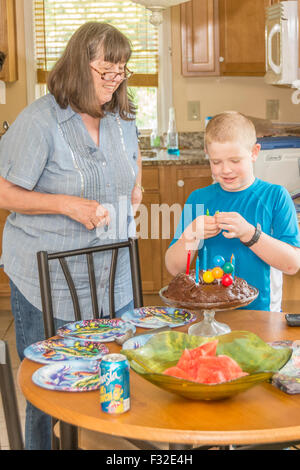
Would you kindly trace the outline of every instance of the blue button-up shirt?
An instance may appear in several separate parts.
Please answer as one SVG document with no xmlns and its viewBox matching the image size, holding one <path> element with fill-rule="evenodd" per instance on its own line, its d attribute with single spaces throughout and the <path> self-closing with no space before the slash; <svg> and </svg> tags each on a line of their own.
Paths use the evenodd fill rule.
<svg viewBox="0 0 300 470">
<path fill-rule="evenodd" d="M 100 121 L 99 148 L 94 142 L 86 129 L 80 115 L 69 108 L 61 109 L 52 95 L 49 94 L 37 100 L 22 111 L 0 142 L 0 175 L 9 181 L 28 190 L 49 194 L 63 194 L 77 196 L 97 201 L 108 208 L 112 219 L 109 231 L 105 232 L 103 227 L 90 231 L 83 225 L 64 215 L 29 215 L 12 212 L 7 218 L 3 235 L 3 248 L 1 261 L 5 271 L 29 302 L 41 310 L 41 303 L 36 254 L 40 250 L 52 252 L 88 247 L 120 241 L 127 239 L 129 224 L 132 228 L 131 195 L 138 169 L 137 163 L 138 151 L 137 131 L 135 121 L 123 121 L 118 114 L 109 113 Z M 55 317 L 65 320 L 73 320 L 73 306 L 68 288 L 58 261 L 54 260 L 50 262 L 50 273 Z M 91 306 L 86 257 L 71 257 L 67 261 L 79 294 L 79 298 L 83 319 L 91 318 Z M 119 250 L 116 274 L 115 293 L 115 306 L 117 310 L 128 304 L 132 298 L 132 288 L 130 278 L 130 265 L 128 248 Z M 95 271 L 98 290 L 98 302 L 104 313 L 108 315 L 108 283 L 111 255 L 111 251 L 94 255 Z"/>
</svg>

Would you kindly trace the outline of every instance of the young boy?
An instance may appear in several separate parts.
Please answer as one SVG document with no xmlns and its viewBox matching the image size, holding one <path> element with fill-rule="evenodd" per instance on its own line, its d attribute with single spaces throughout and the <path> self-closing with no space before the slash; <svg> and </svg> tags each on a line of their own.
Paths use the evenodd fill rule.
<svg viewBox="0 0 300 470">
<path fill-rule="evenodd" d="M 165 261 L 168 271 L 173 275 L 186 270 L 187 254 L 191 249 L 191 261 L 199 249 L 200 270 L 201 268 L 203 245 L 207 250 L 207 269 L 213 268 L 213 259 L 217 254 L 222 256 L 229 262 L 233 253 L 235 258 L 235 274 L 259 289 L 259 297 L 246 308 L 256 310 L 281 311 L 282 283 L 282 272 L 293 275 L 300 269 L 300 237 L 295 208 L 287 190 L 281 186 L 268 183 L 254 177 L 253 164 L 257 158 L 260 150 L 260 145 L 256 143 L 256 135 L 254 126 L 248 118 L 237 112 L 227 112 L 215 116 L 207 125 L 205 136 L 205 150 L 209 157 L 212 174 L 215 184 L 193 191 L 186 201 L 176 233 L 166 253 Z"/>
</svg>

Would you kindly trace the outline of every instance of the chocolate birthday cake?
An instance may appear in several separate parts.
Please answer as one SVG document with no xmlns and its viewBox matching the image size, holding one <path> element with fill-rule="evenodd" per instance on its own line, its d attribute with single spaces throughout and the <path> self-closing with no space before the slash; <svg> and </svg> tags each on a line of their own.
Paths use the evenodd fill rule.
<svg viewBox="0 0 300 470">
<path fill-rule="evenodd" d="M 258 294 L 258 290 L 250 285 L 243 279 L 236 276 L 232 279 L 230 285 L 223 285 L 221 279 L 214 279 L 212 282 L 208 283 L 203 280 L 204 270 L 199 270 L 199 283 L 195 283 L 195 271 L 191 271 L 190 274 L 180 273 L 171 281 L 167 288 L 163 289 L 161 292 L 162 297 L 165 297 L 167 301 L 173 302 L 184 305 L 199 305 L 204 304 L 205 308 L 209 308 L 209 304 L 214 305 L 219 308 L 230 308 L 249 303 L 256 298 Z"/>
</svg>

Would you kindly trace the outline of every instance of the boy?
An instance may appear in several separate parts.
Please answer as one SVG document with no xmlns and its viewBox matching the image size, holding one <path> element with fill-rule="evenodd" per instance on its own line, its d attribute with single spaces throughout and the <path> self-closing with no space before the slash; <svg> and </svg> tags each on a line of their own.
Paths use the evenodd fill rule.
<svg viewBox="0 0 300 470">
<path fill-rule="evenodd" d="M 226 112 L 215 116 L 207 125 L 205 136 L 205 150 L 209 157 L 212 175 L 216 183 L 192 192 L 186 202 L 175 236 L 166 253 L 165 261 L 168 271 L 173 275 L 186 270 L 187 252 L 191 248 L 191 262 L 199 248 L 200 270 L 202 257 L 202 247 L 206 245 L 208 256 L 207 269 L 213 268 L 213 256 L 221 255 L 229 262 L 233 253 L 235 258 L 235 274 L 259 289 L 259 296 L 246 308 L 256 310 L 281 311 L 282 283 L 282 272 L 293 275 L 300 269 L 300 237 L 295 208 L 287 190 L 281 186 L 268 183 L 254 177 L 253 165 L 259 154 L 260 146 L 256 141 L 255 127 L 248 118 L 237 112 Z M 211 215 L 199 215 L 199 207 L 203 208 L 201 213 Z"/>
</svg>

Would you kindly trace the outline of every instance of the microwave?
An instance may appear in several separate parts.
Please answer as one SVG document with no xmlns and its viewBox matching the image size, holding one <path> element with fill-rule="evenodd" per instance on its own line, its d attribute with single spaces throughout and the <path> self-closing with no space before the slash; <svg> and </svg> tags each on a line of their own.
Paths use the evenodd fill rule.
<svg viewBox="0 0 300 470">
<path fill-rule="evenodd" d="M 298 1 L 284 1 L 271 6 L 266 9 L 265 38 L 266 60 L 266 70 L 265 79 L 266 83 L 276 85 L 291 85 L 298 80 L 298 57 Z"/>
</svg>

